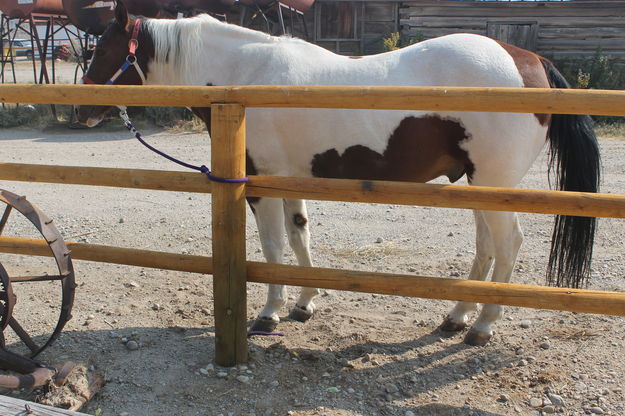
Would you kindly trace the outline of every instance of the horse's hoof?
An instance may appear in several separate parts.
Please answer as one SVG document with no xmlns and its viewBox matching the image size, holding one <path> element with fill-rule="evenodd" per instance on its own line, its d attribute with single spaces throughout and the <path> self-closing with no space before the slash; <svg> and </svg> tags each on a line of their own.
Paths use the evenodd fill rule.
<svg viewBox="0 0 625 416">
<path fill-rule="evenodd" d="M 467 324 L 462 322 L 458 323 L 459 322 L 454 322 L 448 315 L 444 320 L 439 327 L 440 330 L 447 332 L 458 332 L 466 328 Z"/>
<path fill-rule="evenodd" d="M 262 317 L 258 317 L 254 322 L 251 328 L 250 327 L 250 332 L 254 331 L 255 332 L 268 332 L 266 333 L 274 332 L 279 322 L 274 320 L 270 318 Z"/>
<path fill-rule="evenodd" d="M 481 332 L 472 328 L 471 328 L 466 335 L 464 339 L 464 343 L 473 346 L 483 346 L 487 344 L 492 337 L 493 333 Z"/>
<path fill-rule="evenodd" d="M 310 319 L 313 315 L 313 312 L 310 312 L 303 308 L 296 305 L 291 311 L 289 315 L 289 318 L 300 322 L 305 322 Z"/>
</svg>

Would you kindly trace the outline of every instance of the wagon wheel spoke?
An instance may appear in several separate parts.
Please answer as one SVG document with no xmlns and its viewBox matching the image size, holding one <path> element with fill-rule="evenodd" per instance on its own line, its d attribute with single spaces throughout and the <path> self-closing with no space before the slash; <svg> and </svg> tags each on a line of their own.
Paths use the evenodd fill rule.
<svg viewBox="0 0 625 416">
<path fill-rule="evenodd" d="M 31 276 L 21 276 L 11 277 L 11 283 L 20 282 L 33 282 L 52 281 L 61 280 L 68 276 L 64 275 L 53 275 L 43 274 L 45 275 Z"/>
<path fill-rule="evenodd" d="M 40 348 L 32 339 L 30 336 L 15 319 L 13 316 L 9 321 L 9 325 L 22 341 L 31 351 L 31 352 L 36 353 Z"/>
<path fill-rule="evenodd" d="M 0 234 L 1 236 L 8 219 L 13 207 L 11 205 L 7 205 L 7 206 L 0 220 Z"/>
</svg>

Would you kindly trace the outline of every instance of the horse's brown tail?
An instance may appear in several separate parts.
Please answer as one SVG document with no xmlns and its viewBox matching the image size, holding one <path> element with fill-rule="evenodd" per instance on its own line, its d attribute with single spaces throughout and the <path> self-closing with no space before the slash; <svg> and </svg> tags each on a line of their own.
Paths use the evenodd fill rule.
<svg viewBox="0 0 625 416">
<path fill-rule="evenodd" d="M 589 192 L 598 192 L 601 166 L 598 145 L 594 131 L 593 121 L 588 115 L 571 115 L 553 114 L 549 132 L 549 178 L 554 173 L 556 186 L 559 190 Z M 585 284 L 589 277 L 596 223 L 596 217 L 557 216 L 553 233 L 547 275 L 548 284 L 577 288 Z M 549 60 L 544 59 L 542 62 L 552 88 L 571 88 L 568 82 Z"/>
</svg>

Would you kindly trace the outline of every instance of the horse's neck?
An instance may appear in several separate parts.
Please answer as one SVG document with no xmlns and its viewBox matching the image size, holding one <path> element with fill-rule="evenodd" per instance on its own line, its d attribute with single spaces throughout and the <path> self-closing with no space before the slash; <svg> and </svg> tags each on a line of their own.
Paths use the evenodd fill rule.
<svg viewBox="0 0 625 416">
<path fill-rule="evenodd" d="M 156 48 L 156 56 L 149 69 L 148 84 L 196 85 L 204 85 L 245 84 L 245 70 L 253 62 L 245 62 L 244 58 L 248 54 L 241 54 L 242 50 L 249 45 L 270 44 L 276 40 L 268 35 L 233 25 L 228 25 L 210 18 L 198 18 L 182 24 L 176 21 L 160 22 L 153 31 Z"/>
</svg>

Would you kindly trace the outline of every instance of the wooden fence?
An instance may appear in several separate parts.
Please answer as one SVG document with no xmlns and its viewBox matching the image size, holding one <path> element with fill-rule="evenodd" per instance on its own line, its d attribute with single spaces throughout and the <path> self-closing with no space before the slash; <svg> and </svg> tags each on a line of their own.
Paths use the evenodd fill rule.
<svg viewBox="0 0 625 416">
<path fill-rule="evenodd" d="M 541 287 L 536 286 L 293 266 L 245 262 L 245 196 L 255 196 L 384 203 L 625 218 L 625 195 L 587 193 L 348 180 L 252 176 L 247 184 L 230 184 L 212 183 L 202 174 L 131 169 L 53 166 L 0 163 L 0 179 L 8 180 L 122 187 L 187 192 L 212 193 L 213 258 L 87 244 L 69 243 L 73 257 L 79 259 L 213 274 L 216 354 L 216 363 L 228 366 L 247 361 L 246 318 L 246 282 L 251 281 L 388 294 L 625 316 L 625 293 Z M 214 175 L 224 177 L 245 176 L 245 107 L 292 107 L 402 109 L 452 111 L 483 111 L 625 115 L 625 92 L 617 91 L 490 88 L 356 87 L 288 87 L 284 86 L 214 87 L 163 87 L 56 85 L 1 85 L 0 102 L 18 102 L 66 104 L 199 106 L 212 108 L 212 166 Z M 0 252 L 35 255 L 50 255 L 44 241 L 12 237 L 0 237 Z"/>
</svg>

